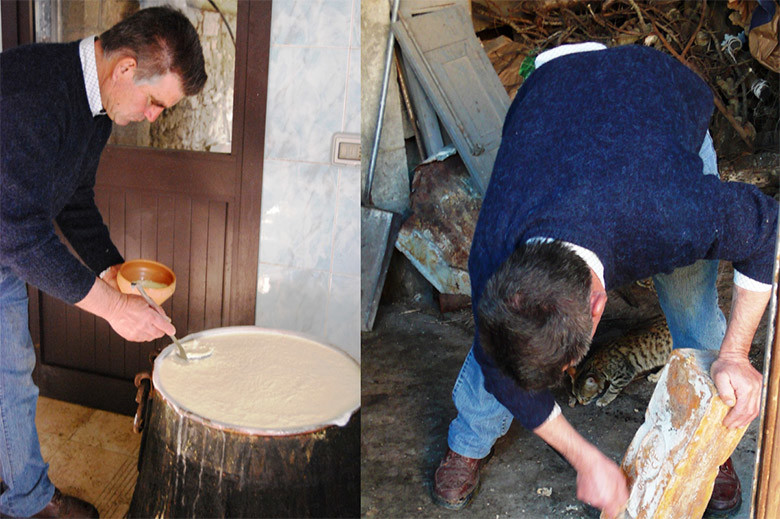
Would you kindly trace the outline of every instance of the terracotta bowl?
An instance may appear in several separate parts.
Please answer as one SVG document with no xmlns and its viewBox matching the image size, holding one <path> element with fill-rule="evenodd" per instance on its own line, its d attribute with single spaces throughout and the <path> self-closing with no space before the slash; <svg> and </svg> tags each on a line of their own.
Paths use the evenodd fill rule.
<svg viewBox="0 0 780 519">
<path fill-rule="evenodd" d="M 169 298 L 174 293 L 176 285 L 176 277 L 173 271 L 165 265 L 155 261 L 142 259 L 128 261 L 122 264 L 117 275 L 117 283 L 121 292 L 128 294 L 134 294 L 139 295 L 139 291 L 130 285 L 134 281 L 147 281 L 163 285 L 163 287 L 157 288 L 144 285 L 145 292 L 158 304 L 161 304 Z"/>
</svg>

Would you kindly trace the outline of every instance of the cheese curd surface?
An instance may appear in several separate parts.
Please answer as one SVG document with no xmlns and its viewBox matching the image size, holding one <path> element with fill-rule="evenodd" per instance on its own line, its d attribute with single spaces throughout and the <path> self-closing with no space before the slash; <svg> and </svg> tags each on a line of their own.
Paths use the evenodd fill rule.
<svg viewBox="0 0 780 519">
<path fill-rule="evenodd" d="M 240 428 L 286 430 L 299 430 L 323 424 L 345 424 L 360 403 L 360 372 L 358 364 L 345 354 L 312 340 L 269 330 L 240 330 L 201 336 L 181 343 L 187 351 L 213 349 L 208 357 L 188 362 L 180 358 L 170 346 L 155 360 L 154 377 L 155 387 L 178 407 L 207 419 Z"/>
</svg>

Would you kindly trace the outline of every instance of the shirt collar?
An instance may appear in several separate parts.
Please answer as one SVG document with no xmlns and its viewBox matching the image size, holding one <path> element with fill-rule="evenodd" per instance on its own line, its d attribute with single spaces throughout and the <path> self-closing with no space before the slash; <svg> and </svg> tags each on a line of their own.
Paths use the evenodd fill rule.
<svg viewBox="0 0 780 519">
<path fill-rule="evenodd" d="M 103 109 L 97 71 L 95 51 L 95 36 L 90 36 L 80 41 L 79 50 L 87 95 L 90 109 L 94 117 L 106 114 L 105 110 Z"/>
<path fill-rule="evenodd" d="M 606 287 L 604 276 L 604 268 L 602 263 L 594 252 L 578 245 L 563 241 L 561 241 L 562 244 L 570 249 L 582 259 L 583 259 L 589 268 L 594 271 L 603 286 Z M 526 241 L 526 243 L 542 242 L 545 243 L 553 241 L 553 238 L 539 237 L 534 237 Z"/>
</svg>

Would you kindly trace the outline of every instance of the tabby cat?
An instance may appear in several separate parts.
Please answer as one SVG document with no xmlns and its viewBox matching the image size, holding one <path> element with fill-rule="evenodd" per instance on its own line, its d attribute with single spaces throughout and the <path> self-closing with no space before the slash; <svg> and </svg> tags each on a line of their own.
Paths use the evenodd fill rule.
<svg viewBox="0 0 780 519">
<path fill-rule="evenodd" d="M 572 395 L 569 400 L 569 404 L 572 408 L 578 402 L 583 405 L 587 405 L 607 388 L 604 393 L 596 402 L 597 406 L 602 407 L 607 405 L 640 373 L 664 367 L 672 350 L 672 339 L 664 318 L 659 318 L 648 326 L 638 330 L 634 330 L 623 336 L 602 346 L 575 368 L 575 373 L 572 377 Z M 648 376 L 648 380 L 655 383 L 661 375 L 660 370 Z"/>
</svg>

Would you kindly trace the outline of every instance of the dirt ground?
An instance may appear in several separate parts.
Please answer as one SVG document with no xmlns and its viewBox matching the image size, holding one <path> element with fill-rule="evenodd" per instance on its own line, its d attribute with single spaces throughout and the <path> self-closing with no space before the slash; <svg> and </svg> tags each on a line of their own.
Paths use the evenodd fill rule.
<svg viewBox="0 0 780 519">
<path fill-rule="evenodd" d="M 576 500 L 576 473 L 561 457 L 534 435 L 515 423 L 507 434 L 496 442 L 494 455 L 482 472 L 482 488 L 468 507 L 460 511 L 445 510 L 432 503 L 430 492 L 432 476 L 447 447 L 446 438 L 449 423 L 456 413 L 450 394 L 462 362 L 470 347 L 474 327 L 469 310 L 443 315 L 429 302 L 422 302 L 402 301 L 380 306 L 373 331 L 362 335 L 362 516 L 381 518 L 421 517 L 460 518 L 598 518 L 598 512 Z M 585 437 L 618 463 L 640 424 L 655 385 L 640 377 L 632 383 L 607 407 L 586 406 L 568 407 L 565 390 L 556 390 L 555 394 L 565 416 Z M 620 292 L 610 291 L 608 307 L 596 338 L 596 342 L 619 333 L 633 322 L 660 313 L 654 294 L 650 290 L 634 286 Z M 735 517 L 748 519 L 758 427 L 756 419 L 732 457 L 743 486 L 743 506 Z M 763 369 L 766 332 L 766 317 L 755 338 L 751 358 L 758 370 Z M 721 305 L 728 316 L 732 270 L 723 266 L 720 277 Z"/>
</svg>

